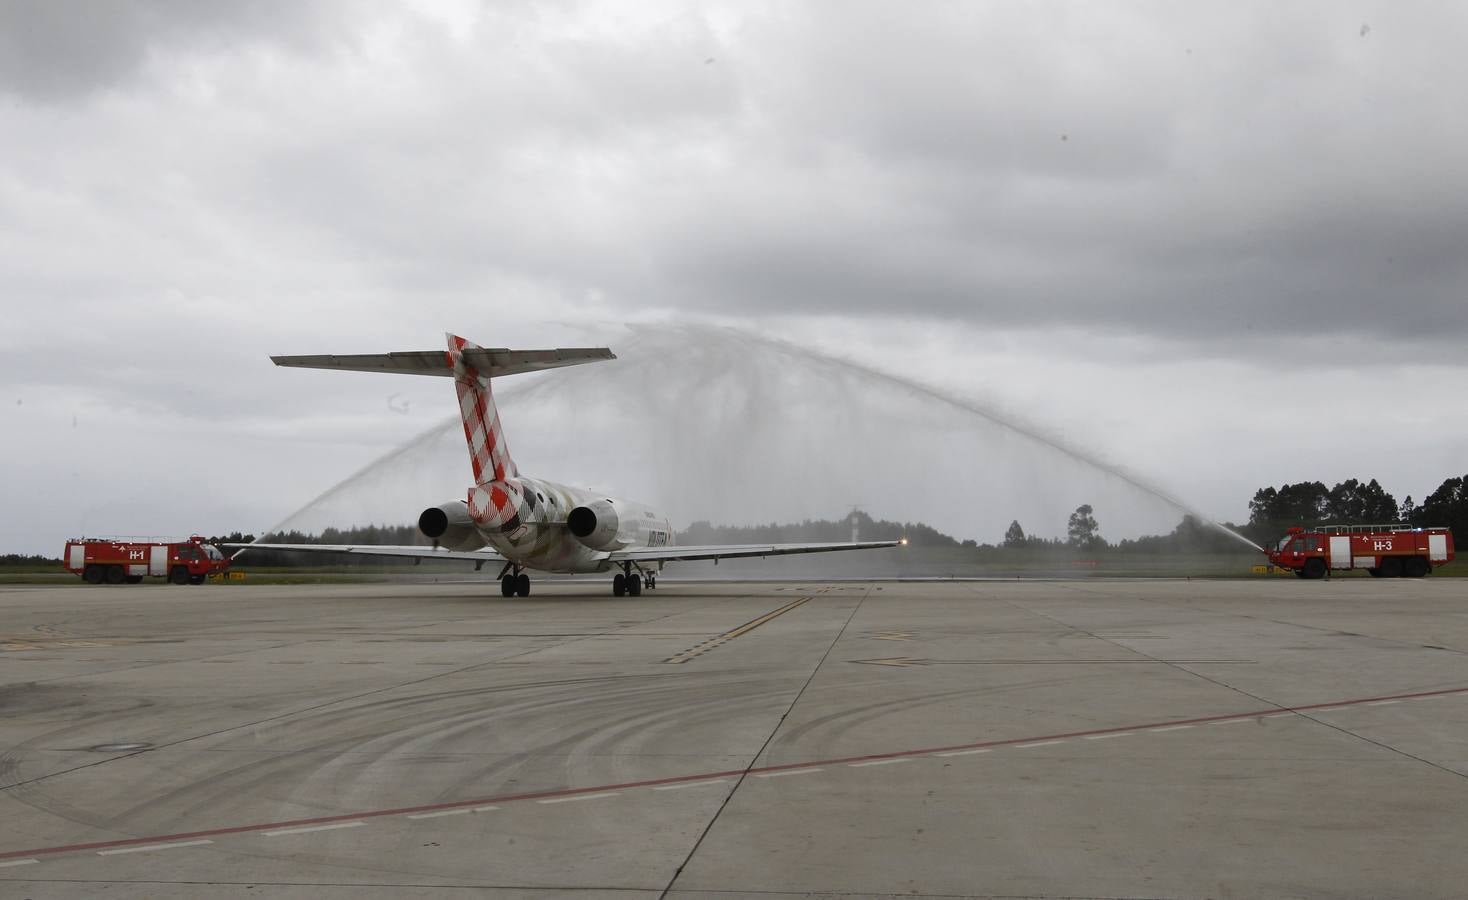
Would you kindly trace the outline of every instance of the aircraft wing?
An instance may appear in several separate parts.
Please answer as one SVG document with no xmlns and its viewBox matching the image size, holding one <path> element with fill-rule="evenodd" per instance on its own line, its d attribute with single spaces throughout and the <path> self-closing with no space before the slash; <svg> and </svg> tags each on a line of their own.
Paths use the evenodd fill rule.
<svg viewBox="0 0 1468 900">
<path fill-rule="evenodd" d="M 608 562 L 636 562 L 641 563 L 755 557 L 897 547 L 907 544 L 905 539 L 886 541 L 756 544 L 687 546 L 672 546 L 611 551 Z"/>
<path fill-rule="evenodd" d="M 412 546 L 353 544 L 334 545 L 330 544 L 277 544 L 255 543 L 224 543 L 224 547 L 231 549 L 247 549 L 312 552 L 325 552 L 393 557 L 471 561 L 481 564 L 485 562 L 505 562 L 504 556 L 490 550 L 468 551 L 454 551 L 423 546 Z"/>
</svg>

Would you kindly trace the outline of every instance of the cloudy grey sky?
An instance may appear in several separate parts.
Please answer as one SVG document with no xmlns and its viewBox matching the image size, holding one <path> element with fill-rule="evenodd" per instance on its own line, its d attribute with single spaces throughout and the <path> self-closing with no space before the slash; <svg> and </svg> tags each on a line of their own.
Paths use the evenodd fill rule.
<svg viewBox="0 0 1468 900">
<path fill-rule="evenodd" d="M 1468 332 L 1468 121 L 1460 112 L 1468 11 L 1454 3 L 610 3 L 0 2 L 0 550 L 57 553 L 66 535 L 263 528 L 454 411 L 443 382 L 274 370 L 266 354 L 435 348 L 449 329 L 496 347 L 603 340 L 631 348 L 622 369 L 521 388 L 504 410 L 523 470 L 651 494 L 678 521 L 838 514 L 857 501 L 881 517 L 928 519 L 961 535 L 993 541 L 1016 515 L 1039 534 L 1063 531 L 1063 510 L 1090 501 L 1112 537 L 1153 528 L 1175 514 L 983 422 L 792 353 L 795 346 L 928 384 L 1140 475 L 1220 518 L 1243 519 L 1253 489 L 1283 479 L 1377 477 L 1401 499 L 1468 470 L 1468 421 L 1460 413 Z M 408 520 L 467 475 L 425 450 L 444 471 L 428 487 L 399 472 L 341 515 Z M 759 435 L 736 464 L 725 458 L 733 435 Z M 781 342 L 749 345 L 723 327 Z M 592 437 L 593 459 L 570 452 Z"/>
</svg>

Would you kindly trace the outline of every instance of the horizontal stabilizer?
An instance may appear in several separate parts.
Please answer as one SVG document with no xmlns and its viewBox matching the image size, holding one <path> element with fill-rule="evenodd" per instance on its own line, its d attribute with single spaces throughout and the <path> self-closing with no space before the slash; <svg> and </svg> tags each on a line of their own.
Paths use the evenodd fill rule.
<svg viewBox="0 0 1468 900">
<path fill-rule="evenodd" d="M 272 360 L 277 366 L 453 377 L 455 371 L 444 350 L 402 351 L 379 354 L 272 356 Z M 481 377 L 496 377 L 616 359 L 610 348 L 562 348 L 538 350 L 514 350 L 499 348 L 478 348 L 461 350 L 464 362 L 473 367 Z"/>
</svg>

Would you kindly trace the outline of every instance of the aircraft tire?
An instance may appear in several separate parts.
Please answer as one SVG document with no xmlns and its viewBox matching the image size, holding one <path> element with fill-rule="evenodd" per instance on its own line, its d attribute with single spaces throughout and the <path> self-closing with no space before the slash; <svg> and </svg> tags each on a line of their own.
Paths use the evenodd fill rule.
<svg viewBox="0 0 1468 900">
<path fill-rule="evenodd" d="M 627 591 L 627 579 L 623 574 L 619 573 L 614 576 L 612 583 L 612 592 L 615 597 L 622 597 Z"/>
<path fill-rule="evenodd" d="M 627 579 L 627 590 L 628 594 L 635 597 L 641 595 L 642 591 L 642 580 L 640 575 L 634 574 Z"/>
<path fill-rule="evenodd" d="M 501 580 L 501 586 L 502 596 L 507 598 L 515 595 L 517 584 L 515 575 L 506 574 Z"/>
<path fill-rule="evenodd" d="M 95 564 L 86 564 L 82 574 L 83 579 L 86 583 L 94 585 L 101 584 L 105 578 L 105 573 L 102 567 Z"/>
<path fill-rule="evenodd" d="M 531 588 L 529 574 L 521 573 L 516 578 L 516 593 L 522 597 L 529 597 Z"/>
</svg>

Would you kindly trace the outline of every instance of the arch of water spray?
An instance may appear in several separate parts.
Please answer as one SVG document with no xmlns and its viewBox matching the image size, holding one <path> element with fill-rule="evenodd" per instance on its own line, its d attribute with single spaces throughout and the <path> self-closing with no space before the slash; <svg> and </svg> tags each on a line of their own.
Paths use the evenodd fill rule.
<svg viewBox="0 0 1468 900">
<path fill-rule="evenodd" d="M 878 516 L 927 522 L 959 536 L 995 541 L 1016 517 L 1033 533 L 1062 534 L 1068 512 L 1083 501 L 1095 505 L 1112 537 L 1169 530 L 1185 512 L 1255 546 L 1163 488 L 1055 434 L 982 403 L 870 366 L 739 330 L 705 325 L 630 326 L 618 337 L 599 336 L 617 349 L 619 362 L 495 383 L 512 448 L 525 470 L 570 483 L 598 486 L 663 506 L 682 523 L 701 518 L 733 523 L 837 516 L 858 495 Z M 330 487 L 270 530 L 309 529 L 371 521 L 411 521 L 421 507 L 463 494 L 469 478 L 456 415 L 449 416 Z"/>
</svg>

